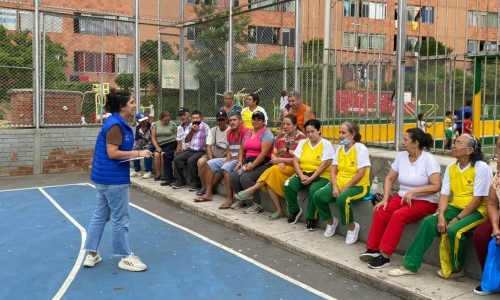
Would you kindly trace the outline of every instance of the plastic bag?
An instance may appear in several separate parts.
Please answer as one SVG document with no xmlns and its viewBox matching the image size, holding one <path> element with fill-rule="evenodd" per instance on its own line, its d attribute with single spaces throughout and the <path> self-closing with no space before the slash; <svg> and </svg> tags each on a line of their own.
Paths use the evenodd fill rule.
<svg viewBox="0 0 500 300">
<path fill-rule="evenodd" d="M 488 252 L 484 267 L 483 273 L 481 281 L 481 287 L 482 291 L 487 292 L 500 292 L 500 246 L 496 245 L 497 240 L 495 236 L 488 245 Z"/>
<path fill-rule="evenodd" d="M 448 278 L 451 275 L 452 271 L 451 258 L 450 249 L 449 238 L 447 234 L 442 234 L 441 236 L 441 240 L 439 248 L 441 271 L 444 278 Z"/>
</svg>

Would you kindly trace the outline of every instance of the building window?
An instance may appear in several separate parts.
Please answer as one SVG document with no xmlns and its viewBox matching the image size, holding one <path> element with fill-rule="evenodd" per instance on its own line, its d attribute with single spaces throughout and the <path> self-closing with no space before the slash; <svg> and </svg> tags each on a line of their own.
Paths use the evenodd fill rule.
<svg viewBox="0 0 500 300">
<path fill-rule="evenodd" d="M 281 29 L 276 27 L 267 27 L 253 26 L 249 26 L 248 28 L 249 42 L 251 43 L 264 44 L 268 44 L 273 45 L 280 44 L 281 34 Z M 287 36 L 287 41 L 290 42 L 292 38 L 289 36 Z M 282 43 L 285 44 L 285 42 Z M 290 34 L 291 36 L 291 31 Z"/>
<path fill-rule="evenodd" d="M 124 54 L 117 54 L 117 62 L 118 70 L 117 70 L 119 74 L 126 73 L 133 73 L 134 71 L 134 55 Z"/>
<path fill-rule="evenodd" d="M 40 30 L 47 32 L 62 33 L 62 18 L 58 16 L 47 15 L 41 12 L 40 19 L 42 24 Z M 19 29 L 25 31 L 23 30 L 33 31 L 34 20 L 33 17 L 33 12 L 29 11 L 19 11 Z"/>
<path fill-rule="evenodd" d="M 355 0 L 345 0 L 344 3 L 344 16 L 347 17 L 356 17 L 357 15 L 357 1 Z"/>
<path fill-rule="evenodd" d="M 468 21 L 468 26 L 472 26 L 477 27 L 478 25 L 478 15 L 476 11 L 468 11 L 467 19 Z"/>
<path fill-rule="evenodd" d="M 283 30 L 282 39 L 282 45 L 293 46 L 291 47 L 295 46 L 295 29 L 288 29 L 284 28 Z"/>
<path fill-rule="evenodd" d="M 103 55 L 102 53 L 84 52 L 74 52 L 74 71 L 79 72 L 96 72 L 115 73 L 115 54 L 106 53 Z"/>
<path fill-rule="evenodd" d="M 187 34 L 186 36 L 187 40 L 192 41 L 194 41 L 196 36 L 196 32 L 194 27 L 188 27 L 187 30 Z"/>
<path fill-rule="evenodd" d="M 476 53 L 477 51 L 477 41 L 473 40 L 469 40 L 468 42 L 467 51 L 469 53 Z"/>
<path fill-rule="evenodd" d="M 421 22 L 426 23 L 434 23 L 434 8 L 432 7 L 422 7 L 421 12 Z"/>
<path fill-rule="evenodd" d="M 16 30 L 17 24 L 17 19 L 16 10 L 12 9 L 2 8 L 0 8 L 0 25 L 2 25 L 8 30 Z"/>
<path fill-rule="evenodd" d="M 386 19 L 387 9 L 387 4 L 385 3 L 371 2 L 362 2 L 361 11 L 361 17 L 369 18 L 374 19 Z"/>
<path fill-rule="evenodd" d="M 484 45 L 484 50 L 482 51 L 496 51 L 498 46 L 496 42 L 486 41 Z"/>
<path fill-rule="evenodd" d="M 91 16 L 87 14 L 77 14 L 78 17 L 74 19 L 74 32 L 77 33 L 97 35 L 105 34 L 103 35 L 111 36 L 115 35 L 115 25 L 114 16 L 98 16 L 103 19 L 91 18 L 85 18 Z M 93 16 L 97 15 L 92 15 Z"/>
<path fill-rule="evenodd" d="M 369 34 L 360 34 L 359 37 L 359 48 L 362 49 L 367 49 L 384 50 L 385 48 L 385 39 L 386 41 L 385 35 Z"/>
<path fill-rule="evenodd" d="M 123 22 L 126 21 L 133 21 L 133 19 L 128 17 L 124 17 L 120 16 L 121 17 L 118 17 L 117 27 L 118 35 L 121 36 L 133 36 L 134 34 L 134 24 L 130 22 Z"/>
<path fill-rule="evenodd" d="M 406 36 L 406 40 L 405 44 L 406 48 L 405 51 L 409 51 L 418 52 L 418 48 L 417 50 L 419 38 L 416 36 Z"/>
<path fill-rule="evenodd" d="M 354 33 L 344 32 L 343 35 L 342 46 L 343 48 L 354 49 L 356 46 L 355 35 Z"/>
</svg>

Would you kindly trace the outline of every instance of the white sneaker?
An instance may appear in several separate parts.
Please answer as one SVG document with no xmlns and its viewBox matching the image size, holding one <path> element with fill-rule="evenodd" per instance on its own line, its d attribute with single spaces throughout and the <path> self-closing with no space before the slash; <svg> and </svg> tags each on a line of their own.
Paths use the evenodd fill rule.
<svg viewBox="0 0 500 300">
<path fill-rule="evenodd" d="M 148 179 L 152 178 L 153 174 L 152 176 L 152 172 L 146 172 L 142 177 L 142 179 Z"/>
<path fill-rule="evenodd" d="M 122 258 L 118 264 L 118 266 L 120 269 L 137 272 L 146 270 L 147 266 L 141 261 L 139 257 L 134 255 L 134 253 L 131 253 L 131 255 Z"/>
<path fill-rule="evenodd" d="M 83 261 L 83 266 L 88 267 L 93 267 L 97 264 L 102 261 L 102 258 L 98 253 L 94 256 L 88 254 L 84 262 Z"/>
<path fill-rule="evenodd" d="M 348 244 L 353 244 L 357 242 L 358 238 L 359 230 L 360 230 L 360 226 L 358 223 L 354 222 L 355 224 L 355 229 L 352 231 L 348 230 L 346 237 L 345 243 Z"/>
<path fill-rule="evenodd" d="M 130 173 L 130 177 L 135 177 L 140 176 L 141 172 L 140 171 L 138 172 L 135 171 Z"/>
<path fill-rule="evenodd" d="M 334 217 L 333 219 L 333 223 L 332 225 L 328 225 L 327 223 L 327 227 L 324 233 L 324 236 L 327 237 L 332 237 L 335 233 L 337 227 L 339 223 L 339 221 L 338 219 Z"/>
</svg>

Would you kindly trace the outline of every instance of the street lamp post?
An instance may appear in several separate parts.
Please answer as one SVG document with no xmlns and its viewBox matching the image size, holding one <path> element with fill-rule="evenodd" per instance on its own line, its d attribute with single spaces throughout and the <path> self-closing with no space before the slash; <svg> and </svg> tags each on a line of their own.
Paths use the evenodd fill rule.
<svg viewBox="0 0 500 300">
<path fill-rule="evenodd" d="M 360 84 L 361 82 L 361 72 L 359 69 L 359 64 L 357 60 L 357 56 L 358 48 L 358 38 L 358 32 L 357 34 L 356 29 L 358 26 L 367 27 L 369 26 L 362 24 L 354 22 L 353 23 L 349 23 L 354 26 L 354 34 L 355 42 L 354 51 L 355 55 L 356 67 L 358 69 L 359 73 L 359 77 L 358 78 Z M 368 93 L 366 94 L 365 107 L 365 116 L 366 120 L 369 120 L 369 107 L 368 109 L 369 104 L 368 97 Z M 365 79 L 365 83 L 366 87 L 368 87 L 366 84 L 366 77 Z M 368 40 L 369 42 L 369 38 L 368 36 Z M 366 73 L 366 68 L 365 71 Z"/>
</svg>

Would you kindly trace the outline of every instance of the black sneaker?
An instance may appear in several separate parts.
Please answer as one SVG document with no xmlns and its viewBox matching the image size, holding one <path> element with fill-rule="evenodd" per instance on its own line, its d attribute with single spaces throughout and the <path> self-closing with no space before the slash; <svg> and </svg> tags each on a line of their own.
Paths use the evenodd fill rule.
<svg viewBox="0 0 500 300">
<path fill-rule="evenodd" d="M 314 231 L 316 229 L 315 224 L 315 220 L 306 219 L 306 229 L 309 231 Z"/>
<path fill-rule="evenodd" d="M 178 189 L 186 187 L 186 184 L 184 183 L 174 183 L 170 186 L 174 189 Z"/>
<path fill-rule="evenodd" d="M 385 258 L 384 256 L 380 255 L 377 257 L 373 258 L 373 259 L 368 265 L 369 267 L 373 269 L 377 269 L 385 267 L 390 266 L 390 258 Z"/>
<path fill-rule="evenodd" d="M 380 256 L 380 252 L 379 251 L 367 249 L 367 251 L 363 253 L 360 254 L 359 257 L 360 260 L 366 262 L 370 262 L 375 258 Z"/>
<path fill-rule="evenodd" d="M 287 221 L 290 224 L 294 224 L 298 221 L 300 216 L 301 216 L 302 212 L 302 210 L 303 209 L 299 208 L 299 211 L 295 213 L 291 213 L 290 216 Z"/>
<path fill-rule="evenodd" d="M 487 292 L 483 291 L 481 286 L 480 285 L 476 287 L 473 292 L 478 295 L 482 296 L 489 295 L 494 293 L 496 292 Z"/>
<path fill-rule="evenodd" d="M 168 186 L 172 184 L 172 180 L 166 180 L 164 181 L 163 181 L 159 184 L 162 186 Z"/>
</svg>

